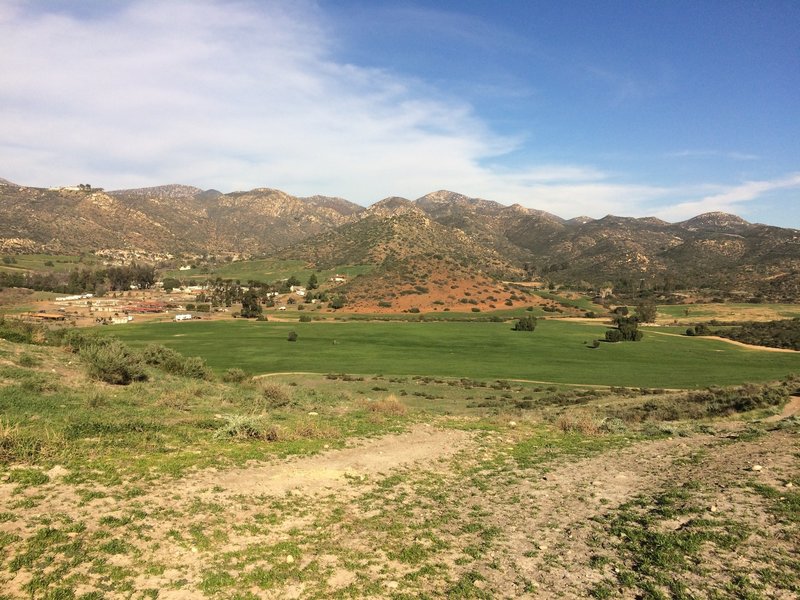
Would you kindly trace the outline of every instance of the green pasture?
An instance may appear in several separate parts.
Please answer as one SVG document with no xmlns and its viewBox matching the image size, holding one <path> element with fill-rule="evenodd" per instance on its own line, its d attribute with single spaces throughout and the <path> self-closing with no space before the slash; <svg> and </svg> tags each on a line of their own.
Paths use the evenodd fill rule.
<svg viewBox="0 0 800 600">
<path fill-rule="evenodd" d="M 593 384 L 634 387 L 693 388 L 778 379 L 800 371 L 800 354 L 745 349 L 717 340 L 645 333 L 643 341 L 635 343 L 602 344 L 595 350 L 587 346 L 593 339 L 602 338 L 606 327 L 601 325 L 543 320 L 533 333 L 511 331 L 510 323 L 462 322 L 329 322 L 289 323 L 241 321 L 136 324 L 105 330 L 136 346 L 158 342 L 185 354 L 201 356 L 218 372 L 235 366 L 251 373 L 301 372 L 466 377 L 477 379 L 518 379 L 569 384 Z M 299 334 L 296 342 L 286 341 L 290 330 Z"/>
<path fill-rule="evenodd" d="M 286 279 L 293 275 L 305 283 L 312 273 L 316 273 L 321 283 L 336 274 L 342 274 L 352 278 L 359 274 L 366 273 L 373 269 L 374 265 L 352 265 L 342 266 L 332 269 L 317 271 L 309 267 L 306 262 L 295 260 L 256 259 L 254 260 L 238 261 L 194 269 L 188 271 L 172 270 L 165 273 L 163 277 L 172 277 L 182 280 L 192 279 L 201 280 L 219 277 L 223 279 L 237 280 L 244 282 L 251 280 L 269 282 Z"/>
<path fill-rule="evenodd" d="M 0 271 L 12 272 L 29 271 L 46 273 L 51 272 L 58 273 L 69 272 L 77 268 L 83 268 L 94 267 L 101 263 L 96 257 L 92 256 L 62 255 L 44 254 L 26 254 L 22 255 L 2 255 L 3 257 L 7 256 L 17 261 L 11 265 L 0 261 Z"/>
</svg>

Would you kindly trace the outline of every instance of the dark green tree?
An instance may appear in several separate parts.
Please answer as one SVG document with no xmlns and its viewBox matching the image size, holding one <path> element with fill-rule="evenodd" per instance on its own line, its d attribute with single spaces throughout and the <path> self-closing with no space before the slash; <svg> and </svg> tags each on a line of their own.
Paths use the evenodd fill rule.
<svg viewBox="0 0 800 600">
<path fill-rule="evenodd" d="M 163 279 L 162 283 L 164 291 L 170 292 L 174 289 L 181 287 L 181 283 L 178 279 L 170 277 Z"/>
<path fill-rule="evenodd" d="M 309 290 L 313 290 L 318 288 L 319 286 L 318 279 L 315 273 L 312 273 L 309 278 L 307 285 L 307 289 Z"/>
<path fill-rule="evenodd" d="M 656 304 L 650 299 L 640 301 L 636 306 L 636 315 L 639 321 L 645 323 L 655 322 L 657 314 L 657 309 Z"/>
<path fill-rule="evenodd" d="M 242 299 L 242 308 L 240 313 L 243 318 L 256 318 L 262 314 L 262 307 L 259 301 L 258 293 L 252 289 L 245 293 Z"/>
</svg>

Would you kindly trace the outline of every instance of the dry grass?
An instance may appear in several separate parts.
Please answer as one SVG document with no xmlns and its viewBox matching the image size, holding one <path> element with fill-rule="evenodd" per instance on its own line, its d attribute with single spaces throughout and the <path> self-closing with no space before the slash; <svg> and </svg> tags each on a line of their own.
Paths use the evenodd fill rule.
<svg viewBox="0 0 800 600">
<path fill-rule="evenodd" d="M 556 422 L 557 429 L 565 433 L 579 433 L 583 435 L 597 435 L 601 432 L 599 424 L 593 416 L 584 412 L 577 412 L 575 413 L 566 413 L 561 415 Z"/>
<path fill-rule="evenodd" d="M 394 394 L 390 394 L 385 398 L 381 400 L 363 400 L 360 405 L 370 413 L 377 415 L 402 416 L 408 414 L 408 407 L 397 399 Z"/>
</svg>

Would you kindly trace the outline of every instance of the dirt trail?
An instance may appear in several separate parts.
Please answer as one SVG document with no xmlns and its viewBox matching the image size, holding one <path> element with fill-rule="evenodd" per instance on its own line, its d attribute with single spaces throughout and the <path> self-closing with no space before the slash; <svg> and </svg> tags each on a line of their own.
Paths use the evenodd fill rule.
<svg viewBox="0 0 800 600">
<path fill-rule="evenodd" d="M 767 422 L 776 422 L 793 416 L 800 413 L 800 396 L 792 396 L 789 401 L 784 407 L 781 413 L 777 415 L 774 415 L 764 420 Z"/>
<path fill-rule="evenodd" d="M 464 431 L 435 428 L 429 425 L 421 424 L 404 433 L 385 436 L 368 440 L 348 448 L 327 451 L 319 455 L 220 471 L 213 469 L 203 471 L 189 478 L 181 487 L 185 492 L 215 486 L 229 493 L 248 494 L 282 495 L 287 492 L 311 493 L 329 491 L 349 485 L 349 479 L 365 479 L 404 466 L 412 465 L 430 467 L 437 462 L 451 457 L 468 443 L 472 436 Z"/>
</svg>

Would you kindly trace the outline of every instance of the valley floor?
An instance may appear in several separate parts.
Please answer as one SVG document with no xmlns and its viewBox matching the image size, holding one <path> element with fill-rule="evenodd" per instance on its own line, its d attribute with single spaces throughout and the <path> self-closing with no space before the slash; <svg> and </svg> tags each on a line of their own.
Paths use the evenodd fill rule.
<svg viewBox="0 0 800 600">
<path fill-rule="evenodd" d="M 536 422 L 503 423 L 491 428 L 470 418 L 430 417 L 398 433 L 353 441 L 347 447 L 298 458 L 253 461 L 240 468 L 193 470 L 181 478 L 125 481 L 113 486 L 77 482 L 64 467 L 52 467 L 45 478 L 7 477 L 0 490 L 0 598 L 393 598 L 416 597 L 481 598 L 796 598 L 800 592 L 800 464 L 796 401 L 773 423 L 719 422 L 653 439 L 622 435 L 563 434 Z"/>
</svg>

